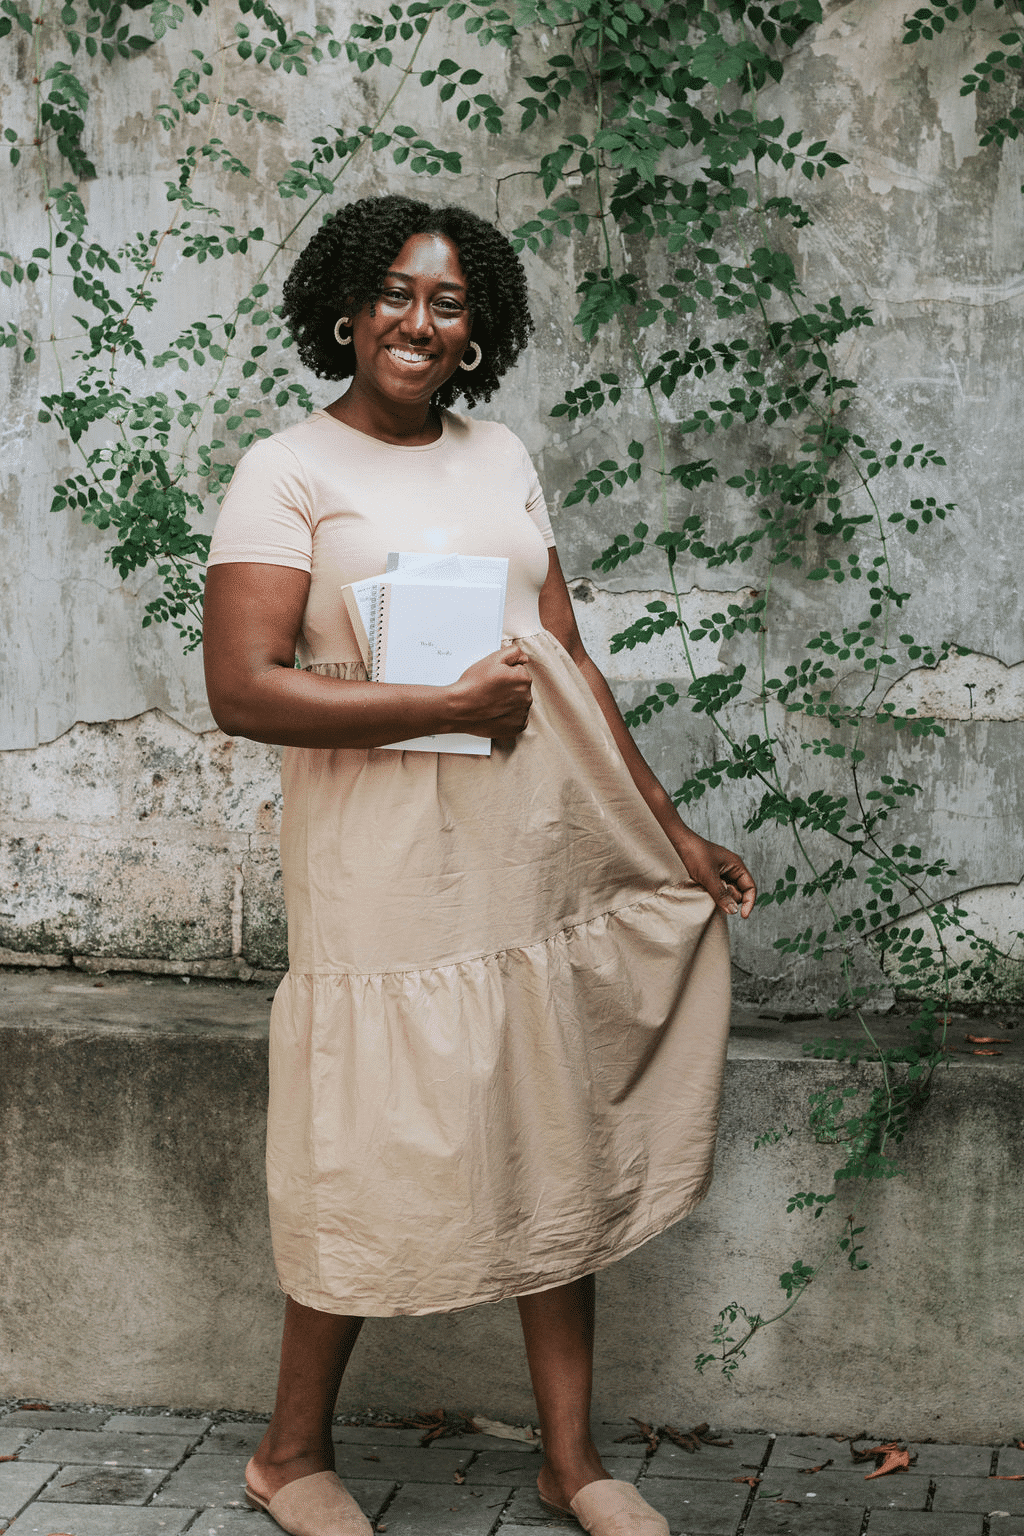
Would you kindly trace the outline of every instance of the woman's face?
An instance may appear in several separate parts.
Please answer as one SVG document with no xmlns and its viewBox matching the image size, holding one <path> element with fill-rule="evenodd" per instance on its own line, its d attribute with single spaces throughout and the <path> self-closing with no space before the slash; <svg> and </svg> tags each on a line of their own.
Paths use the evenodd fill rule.
<svg viewBox="0 0 1024 1536">
<path fill-rule="evenodd" d="M 395 257 L 372 313 L 367 305 L 351 319 L 356 361 L 355 387 L 376 393 L 397 404 L 425 403 L 454 372 L 468 348 L 472 323 L 467 282 L 455 244 L 440 234 L 418 234 L 409 238 Z"/>
</svg>

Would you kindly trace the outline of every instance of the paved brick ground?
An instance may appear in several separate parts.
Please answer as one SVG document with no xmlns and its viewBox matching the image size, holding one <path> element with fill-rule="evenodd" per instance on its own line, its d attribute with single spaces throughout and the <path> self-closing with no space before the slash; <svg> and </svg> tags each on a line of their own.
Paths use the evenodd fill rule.
<svg viewBox="0 0 1024 1536">
<path fill-rule="evenodd" d="M 1017 1448 L 922 1444 L 911 1471 L 865 1481 L 865 1466 L 853 1464 L 846 1445 L 827 1438 L 721 1432 L 733 1444 L 689 1454 L 665 1439 L 651 1456 L 644 1446 L 622 1439 L 635 1425 L 601 1425 L 596 1438 L 612 1472 L 641 1486 L 647 1499 L 667 1516 L 673 1536 L 1018 1536 L 1024 1535 L 1023 1452 Z M 142 1414 L 99 1407 L 87 1410 L 9 1410 L 0 1414 L 0 1532 L 13 1536 L 264 1536 L 279 1529 L 266 1516 L 248 1509 L 243 1498 L 243 1466 L 262 1434 L 262 1424 L 219 1415 Z M 513 1442 L 475 1434 L 446 1438 L 423 1448 L 418 1430 L 337 1424 L 338 1471 L 378 1531 L 391 1536 L 538 1536 L 541 1530 L 579 1530 L 575 1523 L 548 1516 L 534 1494 L 539 1452 Z"/>
</svg>

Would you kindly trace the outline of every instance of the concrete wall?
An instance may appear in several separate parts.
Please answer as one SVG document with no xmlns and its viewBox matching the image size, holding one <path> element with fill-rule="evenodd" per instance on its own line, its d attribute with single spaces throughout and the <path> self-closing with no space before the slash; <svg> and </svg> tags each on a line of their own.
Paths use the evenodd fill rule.
<svg viewBox="0 0 1024 1536">
<path fill-rule="evenodd" d="M 736 1015 L 714 1186 L 699 1211 L 600 1276 L 596 1416 L 688 1425 L 699 1421 L 817 1433 L 870 1431 L 913 1439 L 1003 1441 L 1020 1435 L 1022 1194 L 1024 1039 L 994 1058 L 959 1057 L 937 1076 L 933 1100 L 905 1144 L 908 1178 L 874 1186 L 861 1209 L 868 1271 L 834 1268 L 789 1317 L 753 1342 L 734 1386 L 692 1368 L 720 1308 L 735 1299 L 767 1314 L 782 1300 L 775 1277 L 797 1257 L 812 1262 L 824 1248 L 824 1223 L 784 1213 L 787 1194 L 827 1186 L 834 1148 L 815 1146 L 804 1127 L 775 1147 L 753 1152 L 754 1138 L 770 1127 L 805 1126 L 806 1095 L 833 1080 L 835 1068 L 800 1056 L 800 1039 L 823 1030 L 821 1022 L 785 1026 L 749 1013 Z M 0 1155 L 5 1173 L 0 1233 L 0 1377 L 9 1396 L 265 1410 L 272 1405 L 282 1304 L 272 1280 L 263 1168 L 267 988 L 165 978 L 105 980 L 40 973 L 0 977 Z M 341 1409 L 461 1407 L 528 1421 L 534 1414 L 514 1303 L 440 1316 L 368 1321 L 342 1390 Z M 957 1021 L 950 1039 L 963 1047 L 964 1024 Z"/>
<path fill-rule="evenodd" d="M 812 187 L 796 174 L 768 187 L 802 197 L 815 217 L 793 248 L 811 301 L 835 291 L 874 308 L 877 324 L 846 343 L 839 364 L 863 386 L 857 421 L 875 441 L 929 442 L 945 453 L 949 469 L 878 482 L 886 513 L 919 492 L 959 503 L 959 513 L 923 540 L 896 543 L 896 584 L 914 593 L 900 623 L 927 640 L 956 639 L 974 652 L 933 672 L 910 670 L 891 695 L 947 721 L 945 743 L 869 733 L 870 766 L 920 781 L 926 791 L 905 832 L 958 870 L 942 890 L 975 892 L 990 933 L 1008 944 L 1018 927 L 1022 774 L 1021 485 L 1019 378 L 1024 305 L 1020 257 L 1024 220 L 1024 149 L 979 150 L 977 110 L 995 98 L 960 97 L 958 80 L 1004 25 L 994 12 L 914 50 L 900 45 L 903 0 L 843 0 L 800 44 L 783 88 L 766 92 L 760 110 L 778 111 L 848 156 L 849 166 Z M 151 582 L 120 583 L 103 561 L 104 537 L 48 510 L 52 485 L 74 460 L 72 445 L 34 421 L 38 395 L 55 385 L 54 360 L 44 348 L 39 364 L 9 369 L 0 484 L 0 882 L 0 947 L 25 960 L 78 956 L 86 963 L 188 967 L 241 974 L 282 965 L 283 931 L 274 864 L 276 754 L 212 735 L 197 657 L 182 657 L 173 634 L 138 627 Z M 537 342 L 487 413 L 506 418 L 535 454 L 556 512 L 555 526 L 585 633 L 627 705 L 646 695 L 651 681 L 685 676 L 680 652 L 670 644 L 610 659 L 606 639 L 664 590 L 666 572 L 653 555 L 595 583 L 590 563 L 610 532 L 650 511 L 651 484 L 592 508 L 558 509 L 581 466 L 647 433 L 640 399 L 627 419 L 551 420 L 549 407 L 594 368 L 567 324 L 577 272 L 597 251 L 527 256 L 538 324 Z M 176 140 L 153 133 L 153 110 L 196 43 L 218 58 L 214 22 L 193 20 L 147 55 L 97 71 L 88 139 L 100 176 L 82 187 L 98 237 L 114 242 L 166 220 L 163 183 L 182 147 L 211 125 L 189 119 Z M 258 135 L 222 113 L 215 131 L 257 162 L 252 181 L 203 183 L 231 222 L 283 230 L 301 206 L 267 199 L 260 192 L 327 122 L 369 120 L 379 82 L 337 61 L 303 79 L 264 75 L 233 61 L 229 89 L 283 112 L 284 127 Z M 455 195 L 511 228 L 532 211 L 539 193 L 523 170 L 532 147 L 513 133 L 496 140 L 462 139 L 469 176 L 414 179 L 382 158 L 365 160 L 343 195 L 409 187 L 436 200 Z M 776 934 L 810 919 L 772 909 L 736 934 L 737 979 L 744 997 L 802 1000 L 828 991 L 827 971 L 775 953 Z M 157 346 L 198 311 L 228 309 L 240 274 L 226 262 L 196 266 L 173 256 L 147 334 Z M 784 667 L 799 636 L 832 623 L 851 600 L 848 589 L 810 588 L 781 574 L 772 604 L 771 668 Z M 732 786 L 695 807 L 693 823 L 721 840 L 744 845 L 768 886 L 793 858 L 785 834 L 742 832 L 752 797 Z M 678 710 L 655 718 L 639 739 L 670 788 L 719 750 L 708 723 Z M 488 70 L 488 88 L 512 107 L 529 61 L 486 52 L 439 25 L 420 58 L 425 65 L 449 51 Z M 37 244 L 42 220 L 28 155 L 0 206 L 0 247 L 20 252 Z M 685 570 L 687 612 L 697 616 L 765 579 L 755 562 L 736 571 Z M 793 787 L 836 787 L 835 764 L 800 749 L 819 732 L 790 725 L 784 756 Z M 434 94 L 410 86 L 401 111 L 442 145 L 459 143 L 458 126 L 438 114 Z M 3 83 L 4 121 L 20 121 L 29 106 L 31 58 L 16 28 L 22 74 Z M 747 513 L 721 484 L 702 495 L 720 537 Z M 24 322 L 45 332 L 50 323 L 41 287 L 25 294 Z M 704 657 L 710 666 L 753 659 L 737 641 Z M 741 735 L 761 725 L 753 698 L 731 711 Z M 176 376 L 134 370 L 129 386 L 172 388 Z M 57 284 L 57 333 L 72 333 L 74 307 Z M 330 10 L 340 29 L 358 9 L 348 0 Z M 621 367 L 610 337 L 597 363 Z M 1000 984 L 1020 988 L 1019 962 Z M 680 414 L 696 403 L 693 393 L 673 402 Z M 279 284 L 288 254 L 269 273 Z M 334 391 L 309 379 L 320 400 Z"/>
</svg>

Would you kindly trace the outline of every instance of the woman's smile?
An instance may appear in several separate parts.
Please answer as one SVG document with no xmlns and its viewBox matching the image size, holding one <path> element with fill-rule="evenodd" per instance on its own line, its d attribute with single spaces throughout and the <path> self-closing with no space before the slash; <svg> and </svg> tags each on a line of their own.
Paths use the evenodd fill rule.
<svg viewBox="0 0 1024 1536">
<path fill-rule="evenodd" d="M 385 349 L 395 359 L 404 364 L 418 366 L 431 362 L 434 357 L 433 353 L 420 350 L 413 350 L 395 345 L 388 345 Z"/>
</svg>

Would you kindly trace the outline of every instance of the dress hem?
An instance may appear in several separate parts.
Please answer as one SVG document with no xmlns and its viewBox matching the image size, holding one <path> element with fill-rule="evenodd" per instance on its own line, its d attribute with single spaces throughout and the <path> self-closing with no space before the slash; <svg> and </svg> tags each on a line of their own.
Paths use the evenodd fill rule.
<svg viewBox="0 0 1024 1536">
<path fill-rule="evenodd" d="M 289 1288 L 278 1279 L 278 1290 L 302 1306 L 332 1315 L 371 1317 L 428 1316 L 466 1310 L 477 1306 L 544 1292 L 571 1283 L 608 1268 L 629 1255 L 693 1212 L 706 1197 L 711 1186 L 713 1170 L 710 1169 L 698 1192 L 667 1216 L 659 1217 L 638 1236 L 632 1236 L 624 1245 L 591 1260 L 582 1268 L 525 1288 L 514 1283 L 474 1294 L 471 1298 L 418 1306 L 371 1309 L 357 1301 L 345 1302 L 315 1291 Z"/>
</svg>

